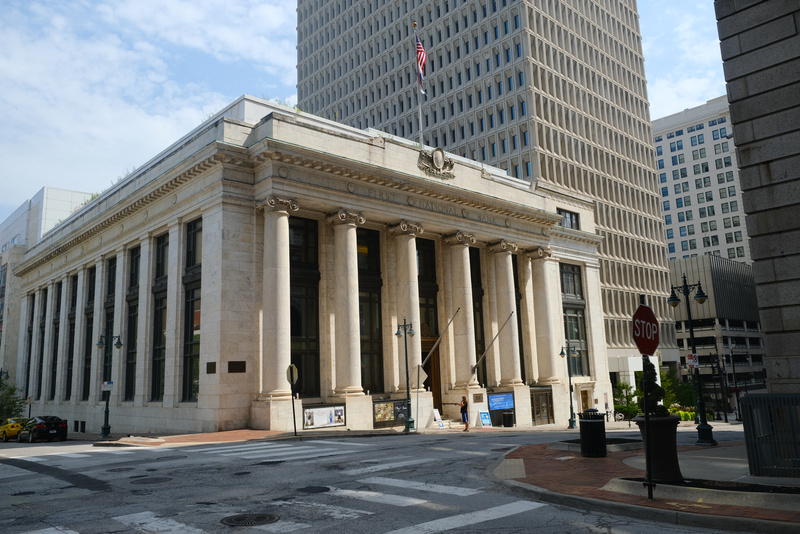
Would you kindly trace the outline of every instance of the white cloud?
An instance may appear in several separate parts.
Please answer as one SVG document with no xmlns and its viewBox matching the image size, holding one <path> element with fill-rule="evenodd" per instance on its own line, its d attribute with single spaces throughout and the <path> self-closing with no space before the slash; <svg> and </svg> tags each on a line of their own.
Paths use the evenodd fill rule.
<svg viewBox="0 0 800 534">
<path fill-rule="evenodd" d="M 4 51 L 0 56 L 0 112 L 5 126 L 0 132 L 0 222 L 45 184 L 95 193 L 108 187 L 125 171 L 141 165 L 245 91 L 257 95 L 267 86 L 275 97 L 296 102 L 295 85 L 294 2 L 257 3 L 252 1 L 187 2 L 182 0 L 141 1 L 124 3 L 46 0 L 5 6 L 0 25 Z M 233 75 L 219 76 L 219 70 Z"/>
</svg>

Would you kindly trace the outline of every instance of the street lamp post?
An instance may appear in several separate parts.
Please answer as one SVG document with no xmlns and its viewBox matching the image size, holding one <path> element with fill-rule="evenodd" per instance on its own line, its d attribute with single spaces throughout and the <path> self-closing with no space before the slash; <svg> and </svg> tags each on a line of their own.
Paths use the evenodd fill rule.
<svg viewBox="0 0 800 534">
<path fill-rule="evenodd" d="M 671 286 L 671 294 L 667 302 L 674 308 L 681 302 L 675 292 L 676 290 L 683 294 L 686 300 L 687 321 L 688 321 L 692 354 L 696 354 L 696 346 L 693 329 L 693 324 L 689 299 L 692 291 L 696 289 L 697 292 L 694 298 L 698 304 L 703 304 L 707 299 L 707 295 L 703 292 L 700 281 L 696 284 L 687 284 L 686 276 L 684 273 L 683 278 L 683 284 L 680 286 Z M 717 443 L 713 438 L 712 428 L 707 421 L 705 402 L 703 398 L 700 378 L 699 365 L 696 365 L 694 372 L 695 384 L 700 422 L 697 428 L 698 436 L 697 445 L 715 446 Z"/>
<path fill-rule="evenodd" d="M 398 328 L 395 335 L 399 338 L 402 335 L 404 339 L 404 346 L 405 356 L 407 401 L 406 408 L 406 419 L 404 431 L 407 433 L 414 429 L 414 421 L 411 415 L 410 377 L 409 373 L 408 354 L 408 346 L 407 337 L 416 335 L 413 329 L 412 323 L 406 323 L 406 319 L 404 318 L 403 324 L 398 324 Z"/>
<path fill-rule="evenodd" d="M 101 432 L 100 439 L 106 439 L 110 438 L 109 409 L 109 405 L 111 393 L 110 388 L 103 392 L 105 393 L 104 424 L 101 427 Z M 103 335 L 101 335 L 96 347 L 102 351 L 105 346 L 105 339 Z M 120 349 L 123 345 L 119 336 L 114 336 L 114 348 Z"/>
<path fill-rule="evenodd" d="M 568 429 L 576 429 L 576 423 L 573 400 L 574 395 L 573 393 L 572 376 L 570 363 L 570 359 L 577 351 L 571 348 L 569 340 L 567 340 L 566 353 L 563 347 L 560 353 L 561 357 L 566 359 L 568 372 L 570 405 L 570 416 Z"/>
<path fill-rule="evenodd" d="M 729 342 L 731 345 L 730 351 L 734 384 L 734 390 L 736 401 L 736 420 L 741 421 L 740 399 L 739 398 L 738 382 L 736 374 L 734 354 L 733 351 L 733 342 L 731 338 L 729 338 Z"/>
</svg>

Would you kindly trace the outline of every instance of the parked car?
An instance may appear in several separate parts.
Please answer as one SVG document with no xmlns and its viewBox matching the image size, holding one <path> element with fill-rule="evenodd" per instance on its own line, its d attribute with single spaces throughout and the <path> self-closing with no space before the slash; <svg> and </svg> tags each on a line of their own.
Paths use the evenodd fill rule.
<svg viewBox="0 0 800 534">
<path fill-rule="evenodd" d="M 3 442 L 7 442 L 11 438 L 15 438 L 17 435 L 20 429 L 29 419 L 27 418 L 7 418 L 9 419 L 4 419 L 0 425 L 0 433 Z"/>
<path fill-rule="evenodd" d="M 27 441 L 31 443 L 38 440 L 44 440 L 51 441 L 55 439 L 63 441 L 67 439 L 67 422 L 56 416 L 39 416 L 31 419 L 20 429 L 17 435 L 17 442 Z"/>
</svg>

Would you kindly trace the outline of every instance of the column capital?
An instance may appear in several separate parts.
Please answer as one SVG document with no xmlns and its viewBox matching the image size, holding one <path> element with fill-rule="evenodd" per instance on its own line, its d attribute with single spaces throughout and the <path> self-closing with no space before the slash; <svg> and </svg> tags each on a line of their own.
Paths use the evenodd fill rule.
<svg viewBox="0 0 800 534">
<path fill-rule="evenodd" d="M 403 220 L 398 223 L 386 226 L 388 233 L 393 236 L 404 235 L 409 235 L 413 236 L 420 235 L 425 231 L 421 223 Z"/>
<path fill-rule="evenodd" d="M 524 251 L 526 258 L 533 260 L 548 258 L 552 257 L 552 250 L 548 247 L 538 247 L 533 249 Z"/>
<path fill-rule="evenodd" d="M 502 240 L 497 242 L 489 244 L 487 248 L 488 251 L 494 253 L 513 253 L 517 251 L 519 247 L 514 243 L 506 240 Z"/>
<path fill-rule="evenodd" d="M 266 214 L 270 211 L 298 211 L 299 207 L 297 203 L 294 199 L 287 199 L 274 196 L 270 196 L 269 198 L 263 201 L 257 201 L 255 204 L 256 209 Z"/>
<path fill-rule="evenodd" d="M 443 243 L 450 246 L 459 245 L 464 245 L 468 246 L 474 244 L 476 240 L 473 234 L 468 234 L 461 231 L 458 231 L 454 233 L 443 237 Z"/>
<path fill-rule="evenodd" d="M 360 225 L 366 223 L 366 218 L 360 213 L 347 210 L 343 208 L 336 212 L 326 215 L 325 219 L 327 224 L 334 225 L 349 224 Z"/>
</svg>

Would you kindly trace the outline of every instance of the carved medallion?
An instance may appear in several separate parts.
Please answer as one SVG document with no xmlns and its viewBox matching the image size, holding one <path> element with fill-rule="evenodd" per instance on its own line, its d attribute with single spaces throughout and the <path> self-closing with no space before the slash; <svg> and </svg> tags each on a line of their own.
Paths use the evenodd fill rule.
<svg viewBox="0 0 800 534">
<path fill-rule="evenodd" d="M 444 150 L 440 148 L 436 148 L 432 152 L 428 153 L 421 150 L 418 162 L 418 168 L 423 171 L 426 175 L 444 179 L 451 179 L 455 178 L 454 170 L 454 161 L 450 158 L 446 157 Z"/>
</svg>

